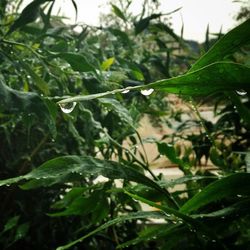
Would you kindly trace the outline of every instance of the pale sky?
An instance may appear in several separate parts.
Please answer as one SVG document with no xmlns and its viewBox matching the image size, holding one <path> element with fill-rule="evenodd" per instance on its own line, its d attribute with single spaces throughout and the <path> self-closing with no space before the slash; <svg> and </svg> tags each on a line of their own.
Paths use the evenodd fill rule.
<svg viewBox="0 0 250 250">
<path fill-rule="evenodd" d="M 172 11 L 182 6 L 181 10 L 171 15 L 172 19 L 172 27 L 177 34 L 180 35 L 182 23 L 182 18 L 184 23 L 184 38 L 189 39 L 196 40 L 200 42 L 204 42 L 206 30 L 208 24 L 211 33 L 218 33 L 222 26 L 222 31 L 226 32 L 232 28 L 237 24 L 234 18 L 235 14 L 240 10 L 241 3 L 231 0 L 161 0 L 162 12 L 165 13 Z M 91 25 L 99 25 L 99 12 L 108 13 L 111 9 L 110 5 L 106 4 L 107 0 L 75 0 L 78 6 L 78 17 L 77 22 L 82 22 Z M 54 13 L 60 8 L 60 13 L 65 16 L 69 17 L 71 23 L 75 23 L 75 12 L 71 0 L 57 0 L 56 3 L 55 9 L 58 9 Z M 140 13 L 142 0 L 134 0 L 131 9 L 134 13 Z M 246 0 L 244 1 L 250 4 L 250 0 Z M 31 1 L 26 0 L 26 3 Z"/>
</svg>

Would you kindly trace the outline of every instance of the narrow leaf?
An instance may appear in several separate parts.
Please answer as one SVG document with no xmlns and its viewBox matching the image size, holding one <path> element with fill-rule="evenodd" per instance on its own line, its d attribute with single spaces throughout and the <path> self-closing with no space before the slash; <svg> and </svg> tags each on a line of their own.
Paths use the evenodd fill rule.
<svg viewBox="0 0 250 250">
<path fill-rule="evenodd" d="M 47 96 L 50 94 L 50 91 L 47 83 L 37 74 L 36 73 L 29 65 L 23 62 L 22 61 L 22 65 L 30 76 L 31 76 L 35 83 L 35 84 L 40 91 L 41 89 L 41 92 Z"/>
<path fill-rule="evenodd" d="M 125 22 L 126 22 L 126 18 L 122 11 L 115 5 L 111 4 L 113 13 L 120 18 Z"/>
<path fill-rule="evenodd" d="M 69 248 L 81 242 L 85 239 L 107 228 L 113 225 L 124 222 L 128 220 L 142 219 L 155 218 L 163 218 L 164 216 L 162 213 L 158 212 L 134 212 L 136 213 L 131 213 L 127 215 L 119 217 L 109 221 L 101 226 L 80 238 L 63 246 L 58 247 L 56 250 L 64 250 Z"/>
<path fill-rule="evenodd" d="M 108 178 L 113 179 L 124 179 L 130 181 L 147 185 L 161 192 L 164 192 L 159 185 L 133 168 L 128 166 L 122 165 L 116 162 L 97 159 L 92 157 L 68 156 L 64 156 L 55 158 L 46 162 L 26 175 L 0 181 L 0 186 L 13 184 L 19 182 L 23 180 L 30 180 L 21 186 L 24 189 L 28 189 L 35 188 L 43 186 L 50 186 L 57 183 L 64 183 L 76 179 L 78 180 L 81 176 L 97 175 L 101 175 Z"/>
<path fill-rule="evenodd" d="M 227 56 L 233 53 L 239 49 L 242 46 L 250 42 L 250 19 L 248 19 L 248 20 L 238 26 L 232 30 L 222 37 L 219 41 L 215 43 L 213 47 L 205 54 L 193 65 L 189 71 L 190 72 L 197 70 L 205 66 L 217 61 L 221 61 Z"/>
<path fill-rule="evenodd" d="M 81 96 L 77 96 L 59 101 L 58 103 L 76 102 L 89 100 L 106 96 L 117 93 L 121 93 L 125 90 L 136 90 L 147 89 L 151 88 L 157 90 L 170 93 L 190 95 L 206 95 L 215 92 L 231 90 L 243 89 L 247 90 L 250 89 L 249 78 L 250 80 L 250 68 L 240 64 L 227 62 L 217 62 L 200 69 L 196 71 L 190 72 L 180 76 L 167 79 L 160 80 L 150 84 L 132 87 L 128 87 L 125 89 L 118 89 L 111 91 L 91 95 Z"/>
<path fill-rule="evenodd" d="M 199 193 L 198 193 L 184 204 L 180 209 L 180 212 L 185 213 L 185 214 L 190 213 L 212 202 L 214 202 L 220 200 L 224 198 L 229 197 L 240 195 L 249 195 L 250 193 L 250 174 L 246 173 L 236 173 L 219 180 L 216 181 L 212 183 L 206 187 Z"/>
</svg>

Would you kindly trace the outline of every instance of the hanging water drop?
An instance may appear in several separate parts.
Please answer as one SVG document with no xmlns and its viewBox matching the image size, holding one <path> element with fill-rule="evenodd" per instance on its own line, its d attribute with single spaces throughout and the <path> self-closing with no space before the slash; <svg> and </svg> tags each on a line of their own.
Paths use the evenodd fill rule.
<svg viewBox="0 0 250 250">
<path fill-rule="evenodd" d="M 247 93 L 248 92 L 243 89 L 239 89 L 241 90 L 236 90 L 236 93 L 241 96 L 243 96 L 247 94 Z"/>
<path fill-rule="evenodd" d="M 142 90 L 140 91 L 142 95 L 146 96 L 151 95 L 154 91 L 155 90 L 151 88 L 149 89 Z"/>
<path fill-rule="evenodd" d="M 67 114 L 72 112 L 74 109 L 76 105 L 76 102 L 73 102 L 69 103 L 65 103 L 59 104 L 60 107 L 63 112 Z"/>
<path fill-rule="evenodd" d="M 121 93 L 125 94 L 130 92 L 130 90 L 126 89 L 125 90 L 121 92 Z"/>
</svg>

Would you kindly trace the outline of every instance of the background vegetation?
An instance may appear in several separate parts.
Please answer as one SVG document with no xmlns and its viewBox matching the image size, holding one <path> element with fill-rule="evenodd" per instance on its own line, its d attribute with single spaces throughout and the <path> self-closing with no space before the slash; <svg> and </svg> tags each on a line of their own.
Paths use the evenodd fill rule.
<svg viewBox="0 0 250 250">
<path fill-rule="evenodd" d="M 0 61 L 0 166 L 1 190 L 0 243 L 1 249 L 111 249 L 128 247 L 132 249 L 249 249 L 250 237 L 250 174 L 249 134 L 250 118 L 249 106 L 250 52 L 250 21 L 245 14 L 240 16 L 241 24 L 227 34 L 218 34 L 218 39 L 211 41 L 207 38 L 203 46 L 186 40 L 173 32 L 168 18 L 171 13 L 160 13 L 157 1 L 146 1 L 142 13 L 137 17 L 126 11 L 131 1 L 110 4 L 112 10 L 109 16 L 103 17 L 102 27 L 65 25 L 60 17 L 51 15 L 55 0 L 34 0 L 19 13 L 20 1 L 0 1 Z M 140 120 L 145 114 L 149 115 L 155 126 L 171 127 L 173 133 L 164 135 L 160 140 L 150 139 L 158 150 L 160 157 L 165 157 L 182 171 L 183 177 L 171 180 L 166 176 L 154 174 L 144 147 L 145 142 L 137 131 Z M 177 108 L 168 98 L 169 93 L 176 94 L 176 98 L 181 98 L 192 111 L 196 118 L 186 111 Z M 203 104 L 214 107 L 216 122 L 210 121 L 201 116 L 199 109 Z M 151 206 L 150 211 L 142 210 L 142 203 Z M 209 163 L 214 166 L 213 171 L 203 166 Z M 181 190 L 175 187 L 182 183 Z M 72 1 L 77 13 L 77 5 Z M 76 27 L 82 31 L 75 32 Z"/>
</svg>

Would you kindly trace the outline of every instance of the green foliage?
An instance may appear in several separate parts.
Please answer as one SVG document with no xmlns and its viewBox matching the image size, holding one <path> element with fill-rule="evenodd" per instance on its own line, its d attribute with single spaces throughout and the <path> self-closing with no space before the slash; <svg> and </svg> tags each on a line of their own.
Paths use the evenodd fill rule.
<svg viewBox="0 0 250 250">
<path fill-rule="evenodd" d="M 0 155 L 1 216 L 0 241 L 1 249 L 109 249 L 129 247 L 133 249 L 184 249 L 226 249 L 248 249 L 250 236 L 249 193 L 249 123 L 249 88 L 250 70 L 249 65 L 250 19 L 244 22 L 223 36 L 205 53 L 199 58 L 201 52 L 191 48 L 191 44 L 174 33 L 165 17 L 170 14 L 159 13 L 156 1 L 146 1 L 139 16 L 134 16 L 128 11 L 131 1 L 124 4 L 112 3 L 110 15 L 101 28 L 81 26 L 82 30 L 79 34 L 63 23 L 61 18 L 51 15 L 55 1 L 34 0 L 18 13 L 18 1 L 1 1 L 0 8 L 1 23 L 0 42 L 0 136 L 1 140 Z M 182 178 L 170 179 L 162 174 L 156 175 L 150 160 L 150 153 L 144 149 L 149 141 L 158 149 L 159 157 L 166 159 L 183 173 Z M 148 113 L 154 125 L 169 126 L 173 132 L 164 134 L 161 139 L 143 139 L 137 131 L 141 118 Z M 215 121 L 206 120 L 200 112 L 198 103 L 202 101 L 214 109 Z M 184 111 L 171 104 L 168 93 L 177 94 L 175 98 L 185 101 L 190 110 Z M 205 51 L 210 47 L 209 32 L 207 28 Z M 206 166 L 202 166 L 205 157 L 205 165 L 212 164 L 212 171 Z M 77 3 L 73 0 L 72 4 L 77 14 Z M 150 207 L 150 211 L 145 211 L 145 204 Z M 161 219 L 160 225 L 154 219 Z"/>
</svg>

